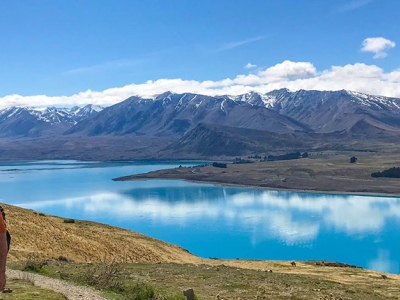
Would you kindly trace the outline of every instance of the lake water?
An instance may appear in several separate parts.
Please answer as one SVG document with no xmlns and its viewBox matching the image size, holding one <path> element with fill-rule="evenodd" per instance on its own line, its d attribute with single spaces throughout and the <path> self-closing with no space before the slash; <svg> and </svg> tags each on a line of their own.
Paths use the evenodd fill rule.
<svg viewBox="0 0 400 300">
<path fill-rule="evenodd" d="M 329 260 L 347 263 L 371 269 L 399 274 L 400 254 L 400 197 L 382 197 L 285 192 L 198 184 L 177 180 L 160 180 L 117 182 L 110 180 L 116 177 L 178 166 L 193 166 L 194 162 L 89 162 L 67 161 L 30 161 L 32 162 L 0 163 L 0 202 L 68 218 L 90 220 L 130 229 L 180 246 L 199 256 L 207 258 L 295 260 Z"/>
</svg>

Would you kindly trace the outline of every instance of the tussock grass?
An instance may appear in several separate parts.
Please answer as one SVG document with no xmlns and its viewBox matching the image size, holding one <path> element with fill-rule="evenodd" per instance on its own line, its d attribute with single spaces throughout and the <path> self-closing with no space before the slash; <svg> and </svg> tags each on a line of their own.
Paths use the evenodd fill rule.
<svg viewBox="0 0 400 300">
<path fill-rule="evenodd" d="M 47 275 L 56 278 L 64 278 L 79 284 L 89 284 L 109 291 L 110 299 L 133 300 L 152 299 L 177 300 L 184 299 L 182 291 L 189 287 L 194 289 L 197 299 L 224 299 L 358 299 L 362 300 L 377 299 L 397 299 L 400 295 L 400 284 L 394 278 L 382 279 L 377 276 L 366 280 L 366 271 L 359 269 L 324 267 L 316 267 L 301 263 L 296 267 L 291 269 L 304 268 L 304 274 L 292 273 L 283 273 L 284 268 L 276 263 L 274 273 L 263 270 L 248 269 L 225 265 L 226 261 L 214 265 L 202 264 L 150 263 L 123 263 L 116 265 L 112 262 L 108 265 L 103 263 L 89 264 L 61 262 L 54 260 L 45 265 Z M 327 272 L 337 272 L 339 276 L 350 280 L 341 282 L 335 278 L 328 279 Z M 91 282 L 79 275 L 83 272 L 85 274 L 90 274 Z M 306 268 L 315 269 L 315 273 L 306 272 Z M 352 277 L 359 277 L 359 281 L 352 281 Z M 101 272 L 107 273 L 103 278 Z M 387 277 L 396 277 L 396 275 L 390 275 Z"/>
</svg>

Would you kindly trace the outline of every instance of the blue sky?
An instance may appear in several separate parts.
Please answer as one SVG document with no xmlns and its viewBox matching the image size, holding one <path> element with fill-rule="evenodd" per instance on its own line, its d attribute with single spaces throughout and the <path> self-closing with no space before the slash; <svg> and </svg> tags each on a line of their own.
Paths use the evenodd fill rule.
<svg viewBox="0 0 400 300">
<path fill-rule="evenodd" d="M 150 96 L 168 90 L 176 92 L 194 92 L 206 94 L 241 94 L 252 90 L 267 92 L 275 88 L 332 90 L 345 89 L 400 98 L 400 17 L 400 1 L 396 0 L 166 0 L 18 0 L 0 0 L 0 107 L 15 105 L 66 105 L 92 103 L 108 105 L 121 101 L 132 95 Z"/>
</svg>

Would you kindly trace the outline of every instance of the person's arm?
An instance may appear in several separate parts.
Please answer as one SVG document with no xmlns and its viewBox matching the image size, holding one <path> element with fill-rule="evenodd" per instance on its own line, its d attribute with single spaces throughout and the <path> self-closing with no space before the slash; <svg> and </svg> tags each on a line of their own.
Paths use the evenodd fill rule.
<svg viewBox="0 0 400 300">
<path fill-rule="evenodd" d="M 0 215 L 0 292 L 4 290 L 6 283 L 6 274 L 5 276 L 6 269 L 7 249 L 6 230 L 5 223 L 1 214 Z"/>
</svg>

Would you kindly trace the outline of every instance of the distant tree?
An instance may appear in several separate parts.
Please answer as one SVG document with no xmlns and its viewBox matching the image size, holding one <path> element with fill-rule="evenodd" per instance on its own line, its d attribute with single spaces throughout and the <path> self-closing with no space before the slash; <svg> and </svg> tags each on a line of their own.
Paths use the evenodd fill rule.
<svg viewBox="0 0 400 300">
<path fill-rule="evenodd" d="M 308 152 L 304 152 L 302 155 L 302 158 L 308 158 L 309 155 Z"/>
<path fill-rule="evenodd" d="M 254 161 L 253 160 L 245 159 L 240 158 L 242 157 L 237 158 L 239 157 L 236 157 L 234 162 L 232 163 L 237 164 L 243 164 L 254 163 Z"/>
<path fill-rule="evenodd" d="M 301 153 L 299 152 L 291 152 L 293 153 L 288 153 L 281 155 L 268 155 L 267 160 L 270 161 L 287 160 L 298 159 L 302 157 Z"/>
<path fill-rule="evenodd" d="M 357 159 L 354 155 L 353 157 L 350 158 L 350 163 L 356 163 Z"/>
<path fill-rule="evenodd" d="M 381 177 L 396 178 L 400 178 L 400 167 L 395 167 L 388 169 L 381 172 L 377 172 L 371 173 L 371 177 Z"/>
<path fill-rule="evenodd" d="M 222 163 L 214 162 L 212 165 L 212 166 L 220 168 L 227 168 L 227 164 L 226 163 Z"/>
</svg>

